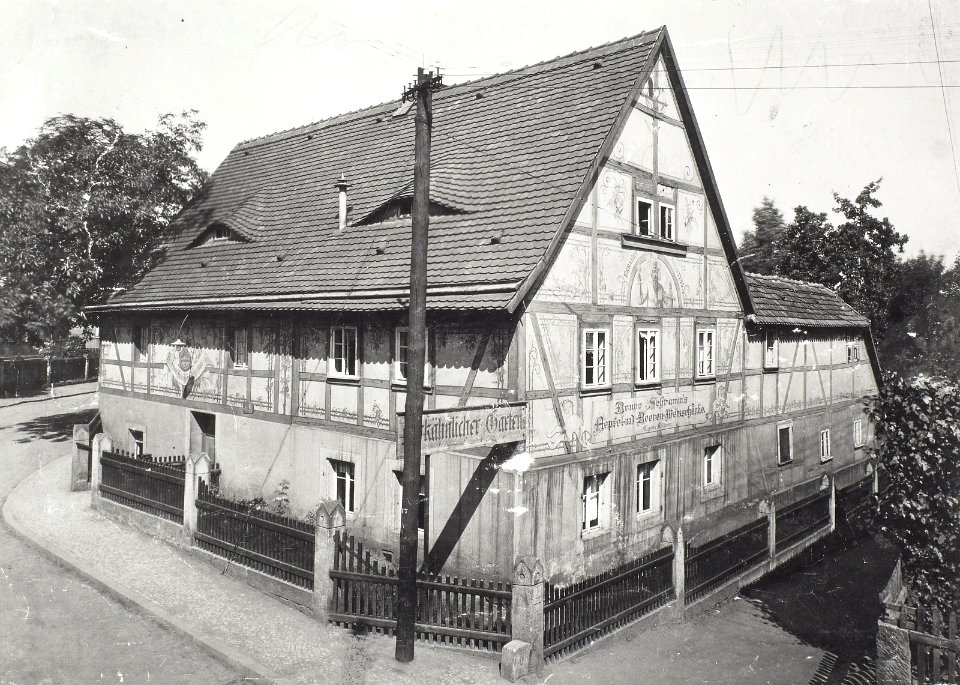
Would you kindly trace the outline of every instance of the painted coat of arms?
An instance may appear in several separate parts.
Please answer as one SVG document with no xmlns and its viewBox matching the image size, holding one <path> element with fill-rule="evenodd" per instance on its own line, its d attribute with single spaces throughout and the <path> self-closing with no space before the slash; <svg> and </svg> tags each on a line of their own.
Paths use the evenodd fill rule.
<svg viewBox="0 0 960 685">
<path fill-rule="evenodd" d="M 170 373 L 173 386 L 180 393 L 182 398 L 188 397 L 196 382 L 209 368 L 209 364 L 203 351 L 198 349 L 190 350 L 185 343 L 178 340 L 173 344 L 173 348 L 169 353 L 166 360 L 166 366 Z"/>
</svg>

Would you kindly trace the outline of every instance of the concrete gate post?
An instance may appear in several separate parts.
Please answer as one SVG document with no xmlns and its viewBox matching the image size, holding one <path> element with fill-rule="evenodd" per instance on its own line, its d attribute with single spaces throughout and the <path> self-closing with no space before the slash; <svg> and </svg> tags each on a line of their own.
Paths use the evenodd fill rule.
<svg viewBox="0 0 960 685">
<path fill-rule="evenodd" d="M 327 612 L 331 609 L 331 601 L 334 595 L 335 582 L 329 575 L 329 571 L 333 566 L 333 561 L 336 550 L 335 536 L 338 532 L 342 539 L 345 532 L 345 511 L 342 503 L 337 500 L 328 500 L 321 503 L 318 508 L 315 536 L 314 563 L 314 617 L 320 620 L 325 620 Z"/>
<path fill-rule="evenodd" d="M 909 636 L 906 630 L 879 620 L 876 640 L 877 662 L 877 668 L 876 672 L 878 685 L 911 685 L 911 657 Z"/>
<path fill-rule="evenodd" d="M 71 491 L 81 491 L 89 488 L 88 477 L 88 460 L 91 455 L 91 450 L 81 448 L 81 445 L 90 447 L 89 430 L 86 424 L 74 424 L 73 429 L 73 446 L 71 472 Z"/>
<path fill-rule="evenodd" d="M 102 470 L 100 461 L 101 453 L 112 450 L 112 437 L 106 433 L 101 433 L 94 436 L 92 443 L 92 454 L 90 480 L 91 504 L 96 509 L 99 502 L 99 485 L 102 480 Z"/>
<path fill-rule="evenodd" d="M 184 541 L 187 545 L 191 545 L 193 532 L 197 530 L 197 521 L 198 513 L 196 505 L 196 500 L 199 489 L 199 481 L 201 477 L 209 486 L 209 476 L 212 465 L 210 458 L 204 451 L 194 455 L 188 455 L 185 464 L 184 497 L 183 506 L 183 524 L 182 533 Z"/>
<path fill-rule="evenodd" d="M 515 564 L 512 591 L 511 610 L 512 640 L 504 649 L 501 660 L 501 675 L 512 682 L 528 673 L 541 673 L 544 665 L 544 573 L 544 567 L 538 558 L 532 555 L 519 556 Z M 529 645 L 529 651 L 525 645 Z"/>
</svg>

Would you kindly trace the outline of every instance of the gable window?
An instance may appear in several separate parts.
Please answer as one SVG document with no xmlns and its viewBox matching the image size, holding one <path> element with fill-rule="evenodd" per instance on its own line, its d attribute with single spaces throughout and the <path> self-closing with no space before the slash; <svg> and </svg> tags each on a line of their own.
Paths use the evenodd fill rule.
<svg viewBox="0 0 960 685">
<path fill-rule="evenodd" d="M 350 462 L 339 460 L 329 459 L 330 463 L 333 469 L 335 477 L 332 496 L 342 504 L 346 513 L 355 513 L 355 465 Z"/>
<path fill-rule="evenodd" d="M 636 492 L 636 509 L 638 514 L 649 513 L 659 509 L 659 486 L 660 474 L 659 461 L 654 461 L 637 465 Z"/>
<path fill-rule="evenodd" d="M 405 327 L 398 327 L 395 332 L 394 382 L 400 384 L 405 384 L 407 381 L 407 374 L 408 366 L 407 357 L 409 353 L 409 329 Z M 425 339 L 425 363 L 423 381 L 424 386 L 429 386 L 429 332 Z"/>
<path fill-rule="evenodd" d="M 249 359 L 248 329 L 245 327 L 237 327 L 228 329 L 228 352 L 230 356 L 230 362 L 235 369 L 242 369 L 248 367 Z"/>
<path fill-rule="evenodd" d="M 588 476 L 583 479 L 582 502 L 582 532 L 588 532 L 600 530 L 606 517 L 607 499 L 607 484 L 609 473 L 601 473 Z"/>
<path fill-rule="evenodd" d="M 636 350 L 637 358 L 636 383 L 649 383 L 658 381 L 660 372 L 659 365 L 660 348 L 659 329 L 638 329 Z"/>
<path fill-rule="evenodd" d="M 698 378 L 711 377 L 715 375 L 715 330 L 712 328 L 697 328 L 697 350 L 696 369 Z"/>
<path fill-rule="evenodd" d="M 848 340 L 846 347 L 847 351 L 847 362 L 850 363 L 859 362 L 860 358 L 860 350 L 858 341 L 854 340 Z"/>
<path fill-rule="evenodd" d="M 829 429 L 824 429 L 820 431 L 820 457 L 822 462 L 828 461 L 832 459 L 831 448 L 831 438 Z"/>
<path fill-rule="evenodd" d="M 664 240 L 674 241 L 674 227 L 675 209 L 673 206 L 661 203 L 659 206 L 660 211 L 659 233 L 659 237 Z"/>
<path fill-rule="evenodd" d="M 778 465 L 789 464 L 792 460 L 792 423 L 786 423 L 782 424 L 778 424 Z"/>
<path fill-rule="evenodd" d="M 357 328 L 350 326 L 334 326 L 331 331 L 331 340 L 330 344 L 331 354 L 329 365 L 329 372 L 331 376 L 350 378 L 358 378 L 358 335 Z"/>
<path fill-rule="evenodd" d="M 722 465 L 722 452 L 720 444 L 706 447 L 704 451 L 703 470 L 703 481 L 705 487 L 714 486 L 719 485 Z"/>
<path fill-rule="evenodd" d="M 853 421 L 853 442 L 855 449 L 864 446 L 862 419 L 857 419 Z"/>
<path fill-rule="evenodd" d="M 639 235 L 650 235 L 654 232 L 652 230 L 653 224 L 653 207 L 652 203 L 644 199 L 638 199 L 637 204 L 637 226 Z"/>
<path fill-rule="evenodd" d="M 608 362 L 609 354 L 609 334 L 607 329 L 584 329 L 582 343 L 582 387 L 586 389 L 605 387 L 609 385 Z"/>
<path fill-rule="evenodd" d="M 778 334 L 774 331 L 768 330 L 765 332 L 763 365 L 765 369 L 776 369 L 778 366 L 779 355 L 778 350 Z"/>
</svg>

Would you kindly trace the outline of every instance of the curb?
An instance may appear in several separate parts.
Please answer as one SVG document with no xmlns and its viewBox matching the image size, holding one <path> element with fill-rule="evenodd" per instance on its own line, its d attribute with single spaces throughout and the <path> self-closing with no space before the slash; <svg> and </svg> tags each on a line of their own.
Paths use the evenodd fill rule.
<svg viewBox="0 0 960 685">
<path fill-rule="evenodd" d="M 66 394 L 60 394 L 52 396 L 48 395 L 39 397 L 25 398 L 18 401 L 5 404 L 0 404 L 0 410 L 10 407 L 20 406 L 24 404 L 41 402 L 80 396 L 85 394 L 96 393 L 98 389 L 85 390 L 78 392 Z"/>
<path fill-rule="evenodd" d="M 2 510 L 3 523 L 13 533 L 61 566 L 88 580 L 96 588 L 114 598 L 126 608 L 137 610 L 174 632 L 195 642 L 211 655 L 227 663 L 250 677 L 244 679 L 264 683 L 277 683 L 282 682 L 272 675 L 268 667 L 250 658 L 238 650 L 215 638 L 203 637 L 199 628 L 173 615 L 154 601 L 129 588 L 116 583 L 112 584 L 97 570 L 54 544 L 38 541 L 8 508 L 8 502 L 22 483 L 38 472 L 34 471 L 21 479 L 4 500 Z M 61 460 L 71 458 L 68 456 L 48 462 L 44 468 L 49 468 Z"/>
</svg>

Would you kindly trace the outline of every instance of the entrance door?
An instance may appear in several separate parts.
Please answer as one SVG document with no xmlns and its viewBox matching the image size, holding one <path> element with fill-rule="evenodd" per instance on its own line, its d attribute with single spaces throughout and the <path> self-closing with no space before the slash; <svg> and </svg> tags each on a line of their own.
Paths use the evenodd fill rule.
<svg viewBox="0 0 960 685">
<path fill-rule="evenodd" d="M 216 431 L 216 415 L 199 412 L 191 412 L 192 417 L 190 446 L 192 455 L 203 451 L 209 456 L 211 463 L 216 463 L 216 449 L 215 445 Z"/>
</svg>

